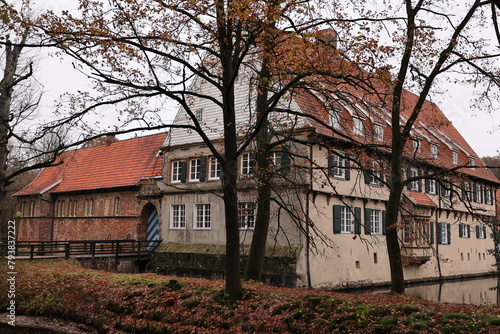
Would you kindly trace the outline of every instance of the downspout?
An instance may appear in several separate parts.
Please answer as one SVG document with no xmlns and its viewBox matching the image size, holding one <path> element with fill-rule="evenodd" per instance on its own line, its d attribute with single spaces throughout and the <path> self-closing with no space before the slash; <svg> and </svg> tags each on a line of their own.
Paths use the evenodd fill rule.
<svg viewBox="0 0 500 334">
<path fill-rule="evenodd" d="M 442 196 L 440 191 L 438 197 L 439 201 L 438 204 L 438 208 L 436 208 L 435 217 L 435 233 L 436 256 L 438 271 L 439 279 L 443 278 L 442 277 L 441 265 L 440 261 L 439 250 L 439 246 L 437 230 L 438 230 L 438 210 L 440 210 L 442 206 Z M 441 288 L 441 283 L 440 285 L 440 290 Z"/>
<path fill-rule="evenodd" d="M 310 235 L 309 231 L 310 211 L 310 194 L 312 190 L 313 174 L 313 148 L 310 144 L 310 154 L 309 161 L 310 165 L 309 172 L 309 184 L 307 190 L 306 197 L 306 241 L 305 239 L 306 247 L 306 269 L 307 285 L 310 290 L 312 288 L 310 268 L 310 239 L 309 241 Z"/>
</svg>

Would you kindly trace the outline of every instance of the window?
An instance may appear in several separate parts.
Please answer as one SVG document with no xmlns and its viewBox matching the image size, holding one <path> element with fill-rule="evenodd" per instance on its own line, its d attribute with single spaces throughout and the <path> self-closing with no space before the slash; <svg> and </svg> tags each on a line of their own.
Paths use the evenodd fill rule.
<svg viewBox="0 0 500 334">
<path fill-rule="evenodd" d="M 331 117 L 331 126 L 334 128 L 339 128 L 340 126 L 339 118 L 339 114 L 337 112 L 333 111 L 332 110 Z"/>
<path fill-rule="evenodd" d="M 253 202 L 239 202 L 238 205 L 238 217 L 239 225 L 240 229 L 253 229 L 255 226 L 255 203 Z"/>
<path fill-rule="evenodd" d="M 416 192 L 421 192 L 422 190 L 421 180 L 417 180 L 410 182 L 408 185 L 408 190 Z M 417 168 L 412 167 L 407 170 L 408 178 L 415 177 L 419 176 L 419 172 Z"/>
<path fill-rule="evenodd" d="M 65 213 L 65 201 L 61 200 L 57 200 L 56 202 L 56 206 L 55 213 L 56 217 L 63 217 Z"/>
<path fill-rule="evenodd" d="M 477 183 L 476 182 L 475 187 L 474 201 L 478 203 L 483 203 L 483 188 L 481 184 Z"/>
<path fill-rule="evenodd" d="M 413 246 L 420 247 L 428 247 L 429 244 L 433 242 L 434 235 L 433 234 L 433 224 L 428 219 L 412 218 L 414 219 L 406 218 L 403 222 L 403 243 Z"/>
<path fill-rule="evenodd" d="M 197 229 L 210 229 L 211 227 L 211 204 L 195 204 L 194 221 L 194 227 Z"/>
<path fill-rule="evenodd" d="M 254 160 L 253 154 L 249 153 L 243 153 L 241 161 L 241 174 L 244 175 L 251 175 L 253 174 L 253 170 Z"/>
<path fill-rule="evenodd" d="M 93 199 L 87 199 L 85 200 L 84 215 L 88 217 L 89 216 L 93 216 Z"/>
<path fill-rule="evenodd" d="M 439 181 L 440 185 L 440 191 L 442 196 L 445 197 L 450 197 L 451 195 L 452 184 L 446 179 L 443 179 Z"/>
<path fill-rule="evenodd" d="M 468 200 L 468 201 L 472 200 L 472 196 L 471 184 L 468 182 L 464 182 L 463 184 L 462 195 L 462 199 L 464 200 Z"/>
<path fill-rule="evenodd" d="M 178 183 L 182 182 L 183 175 L 183 161 L 179 160 L 175 160 L 177 161 L 172 161 L 172 175 L 171 179 L 173 183 Z"/>
<path fill-rule="evenodd" d="M 420 140 L 419 138 L 415 138 L 413 141 L 413 149 L 415 153 L 421 152 L 420 151 Z"/>
<path fill-rule="evenodd" d="M 203 120 L 203 109 L 199 109 L 195 111 L 195 117 L 198 122 L 202 122 Z"/>
<path fill-rule="evenodd" d="M 76 217 L 77 215 L 77 200 L 69 200 L 68 205 L 68 216 L 71 217 Z"/>
<path fill-rule="evenodd" d="M 213 180 L 216 179 L 220 179 L 221 173 L 221 166 L 219 162 L 215 157 L 211 157 L 210 159 L 209 168 L 209 179 Z"/>
<path fill-rule="evenodd" d="M 186 214 L 185 205 L 183 204 L 174 204 L 176 205 L 171 205 L 171 228 L 174 229 L 185 229 L 186 225 Z"/>
<path fill-rule="evenodd" d="M 426 184 L 426 192 L 429 194 L 433 194 L 433 195 L 437 194 L 436 181 L 437 180 L 431 179 L 427 179 L 425 180 Z"/>
<path fill-rule="evenodd" d="M 475 166 L 475 158 L 473 157 L 469 157 L 469 164 L 471 167 Z"/>
<path fill-rule="evenodd" d="M 454 164 L 458 164 L 458 153 L 457 151 L 453 151 L 452 154 L 452 160 Z"/>
<path fill-rule="evenodd" d="M 376 163 L 378 162 L 372 161 L 370 170 L 365 171 L 365 183 L 370 185 L 373 186 L 380 186 L 380 184 L 383 179 L 383 174 L 380 170 L 384 169 Z"/>
<path fill-rule="evenodd" d="M 437 144 L 431 144 L 431 154 L 432 158 L 437 158 L 438 154 L 438 148 Z"/>
<path fill-rule="evenodd" d="M 114 214 L 116 216 L 120 216 L 120 197 L 116 197 L 115 199 Z"/>
<path fill-rule="evenodd" d="M 363 135 L 363 124 L 362 119 L 358 118 L 359 117 L 354 117 L 353 120 L 353 130 L 354 134 L 359 135 Z"/>
<path fill-rule="evenodd" d="M 481 239 L 486 239 L 486 226 L 482 225 L 477 225 L 476 228 L 476 238 Z"/>
<path fill-rule="evenodd" d="M 444 223 L 437 223 L 438 240 L 438 244 L 451 244 L 450 223 L 446 223 L 442 222 Z"/>
<path fill-rule="evenodd" d="M 383 234 L 382 212 L 382 210 L 379 210 L 371 209 L 370 212 L 371 234 Z"/>
<path fill-rule="evenodd" d="M 351 207 L 338 205 L 334 205 L 334 233 L 352 233 L 361 234 L 361 207 Z"/>
<path fill-rule="evenodd" d="M 492 190 L 488 188 L 486 188 L 484 193 L 485 199 L 485 204 L 490 205 L 494 204 L 493 203 L 493 199 Z"/>
<path fill-rule="evenodd" d="M 342 152 L 331 152 L 329 156 L 328 165 L 329 163 L 328 170 L 328 176 L 348 180 L 350 179 L 350 175 L 346 158 L 342 156 Z"/>
<path fill-rule="evenodd" d="M 35 201 L 31 201 L 30 204 L 29 211 L 29 215 L 27 216 L 34 217 L 35 217 Z"/>
<path fill-rule="evenodd" d="M 383 126 L 379 124 L 375 124 L 374 129 L 374 139 L 379 141 L 383 141 L 384 137 Z"/>
<path fill-rule="evenodd" d="M 464 238 L 470 238 L 470 226 L 471 225 L 467 224 L 460 223 L 459 226 L 459 237 Z"/>
<path fill-rule="evenodd" d="M 190 162 L 190 167 L 189 180 L 192 181 L 200 181 L 201 167 L 201 159 L 192 159 Z"/>
</svg>

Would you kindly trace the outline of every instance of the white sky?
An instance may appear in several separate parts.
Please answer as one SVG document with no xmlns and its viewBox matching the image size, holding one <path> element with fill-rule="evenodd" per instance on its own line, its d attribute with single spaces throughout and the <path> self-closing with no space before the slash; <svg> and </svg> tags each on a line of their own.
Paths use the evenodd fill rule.
<svg viewBox="0 0 500 334">
<path fill-rule="evenodd" d="M 489 114 L 469 108 L 475 96 L 472 87 L 454 86 L 446 84 L 447 90 L 445 96 L 440 98 L 439 106 L 473 149 L 480 157 L 500 155 L 500 111 Z M 57 58 L 46 57 L 40 61 L 37 77 L 44 86 L 45 94 L 43 98 L 40 114 L 42 120 L 47 119 L 54 109 L 54 100 L 58 99 L 59 95 L 65 92 L 75 92 L 79 89 L 86 90 L 86 78 L 73 69 L 70 61 L 62 62 Z M 50 9 L 57 13 L 64 9 L 75 8 L 77 1 L 73 0 L 36 0 L 35 5 L 43 9 Z M 173 119 L 176 108 L 170 108 L 163 119 Z M 105 119 L 102 115 L 100 121 L 104 123 L 114 123 L 117 119 Z"/>
</svg>

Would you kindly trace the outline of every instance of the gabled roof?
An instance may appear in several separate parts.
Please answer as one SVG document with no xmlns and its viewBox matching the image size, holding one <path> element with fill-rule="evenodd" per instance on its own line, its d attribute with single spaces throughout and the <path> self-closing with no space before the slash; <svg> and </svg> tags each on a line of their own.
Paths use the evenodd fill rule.
<svg viewBox="0 0 500 334">
<path fill-rule="evenodd" d="M 335 88 L 338 92 L 347 91 L 348 97 L 339 98 L 337 102 L 335 94 L 326 97 L 304 89 L 295 91 L 293 98 L 303 113 L 312 115 L 321 122 L 314 119 L 308 120 L 317 133 L 325 136 L 354 143 L 354 140 L 364 144 L 375 145 L 385 145 L 389 148 L 381 150 L 388 152 L 392 139 L 390 126 L 391 118 L 388 105 L 380 106 L 381 102 L 376 100 L 379 96 L 374 97 L 342 84 Z M 469 145 L 435 103 L 425 101 L 418 118 L 412 130 L 412 137 L 420 139 L 420 148 L 418 152 L 414 152 L 412 139 L 408 141 L 405 150 L 406 157 L 445 169 L 451 169 L 461 165 L 467 165 L 470 158 L 474 158 L 476 168 L 463 167 L 459 169 L 459 172 L 496 183 L 500 183 L 491 171 L 486 168 L 480 158 Z M 408 91 L 404 91 L 402 97 L 402 118 L 405 122 L 419 98 Z M 358 117 L 363 121 L 364 135 L 353 134 L 353 117 Z M 333 112 L 337 113 L 340 125 L 336 132 L 321 123 L 330 124 L 330 116 Z M 384 129 L 383 141 L 375 139 L 373 133 L 374 124 L 382 125 Z M 353 111 L 348 109 L 348 104 L 341 103 L 347 99 L 352 99 L 351 103 L 364 109 L 353 115 Z M 437 157 L 433 156 L 431 152 L 431 145 L 437 145 Z M 453 162 L 453 152 L 458 153 L 458 164 Z"/>
<path fill-rule="evenodd" d="M 429 196 L 428 196 L 424 193 L 419 193 L 406 191 L 405 194 L 410 201 L 416 205 L 420 206 L 433 207 L 437 207 L 437 205 L 431 200 Z"/>
<path fill-rule="evenodd" d="M 46 193 L 56 193 L 124 187 L 137 185 L 142 178 L 162 176 L 163 158 L 158 153 L 160 148 L 166 137 L 165 133 L 114 142 L 109 145 L 102 145 L 65 152 L 58 157 L 58 162 L 62 162 L 59 166 L 45 168 L 33 182 L 13 196 L 35 195 Z"/>
</svg>

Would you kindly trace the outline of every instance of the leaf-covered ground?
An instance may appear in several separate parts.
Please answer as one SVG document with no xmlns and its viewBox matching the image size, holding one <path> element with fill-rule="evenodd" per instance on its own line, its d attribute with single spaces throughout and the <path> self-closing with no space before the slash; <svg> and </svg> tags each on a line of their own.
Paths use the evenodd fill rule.
<svg viewBox="0 0 500 334">
<path fill-rule="evenodd" d="M 17 314 L 55 317 L 84 323 L 95 328 L 101 333 L 329 333 L 500 333 L 500 310 L 496 308 L 431 302 L 390 295 L 351 295 L 311 290 L 281 288 L 249 282 L 244 283 L 245 292 L 244 299 L 235 304 L 228 303 L 224 296 L 224 282 L 199 279 L 170 277 L 151 274 L 120 274 L 84 269 L 70 261 L 39 261 L 17 263 L 18 279 L 16 290 Z M 5 310 L 8 302 L 4 283 L 0 295 L 0 307 Z"/>
</svg>

